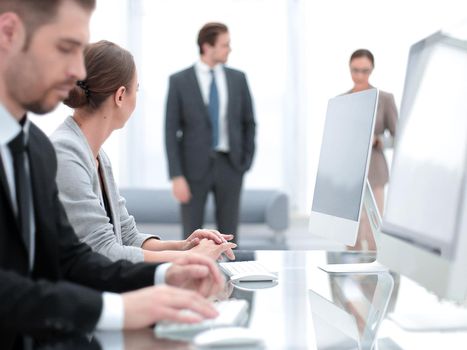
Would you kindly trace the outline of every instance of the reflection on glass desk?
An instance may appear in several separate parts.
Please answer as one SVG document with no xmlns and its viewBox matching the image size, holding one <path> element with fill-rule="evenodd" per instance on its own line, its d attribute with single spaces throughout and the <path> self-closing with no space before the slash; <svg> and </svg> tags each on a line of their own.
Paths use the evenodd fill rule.
<svg viewBox="0 0 467 350">
<path fill-rule="evenodd" d="M 191 349 L 190 344 L 186 342 L 154 338 L 154 332 L 150 328 L 136 331 L 114 332 L 99 332 L 91 336 L 62 337 L 53 339 L 45 339 L 38 341 L 36 340 L 32 346 L 25 346 L 22 350 L 122 350 L 126 349 L 139 350 L 147 349 L 156 350 L 161 349 L 184 350 Z"/>
<path fill-rule="evenodd" d="M 233 298 L 247 300 L 249 305 L 248 315 L 243 325 L 252 330 L 264 340 L 264 344 L 257 349 L 291 349 L 295 350 L 308 349 L 370 349 L 380 316 L 376 311 L 382 309 L 381 305 L 387 297 L 388 290 L 391 283 L 389 274 L 382 275 L 332 276 L 319 269 L 318 265 L 334 262 L 341 262 L 354 259 L 363 260 L 369 257 L 358 253 L 343 252 L 330 254 L 323 251 L 258 251 L 254 252 L 240 251 L 235 253 L 238 260 L 257 260 L 270 270 L 278 272 L 278 282 L 270 285 L 242 284 L 237 286 L 229 283 L 220 299 Z M 382 324 L 379 331 L 375 349 L 384 350 L 417 349 L 455 349 L 460 343 L 464 349 L 467 342 L 467 333 L 432 334 L 408 333 L 397 328 L 391 321 L 386 319 Z M 89 345 L 88 349 L 196 349 L 190 342 L 158 338 L 151 328 L 137 332 L 120 332 L 99 334 Z M 406 280 L 401 278 L 400 296 L 405 297 L 412 289 L 409 283 L 409 290 L 404 288 Z M 70 349 L 87 347 L 73 347 L 69 345 L 64 347 L 45 347 L 42 349 Z M 119 341 L 122 345 L 118 347 L 111 347 Z M 97 341 L 102 342 L 102 346 L 98 348 Z M 417 297 L 411 303 L 417 303 Z M 423 341 L 429 337 L 430 342 Z"/>
<path fill-rule="evenodd" d="M 312 290 L 309 290 L 309 301 L 315 330 L 317 349 L 373 349 L 376 339 L 378 329 L 384 317 L 393 287 L 393 280 L 390 274 L 386 273 L 364 275 L 330 275 L 330 284 L 333 297 L 329 300 Z"/>
</svg>

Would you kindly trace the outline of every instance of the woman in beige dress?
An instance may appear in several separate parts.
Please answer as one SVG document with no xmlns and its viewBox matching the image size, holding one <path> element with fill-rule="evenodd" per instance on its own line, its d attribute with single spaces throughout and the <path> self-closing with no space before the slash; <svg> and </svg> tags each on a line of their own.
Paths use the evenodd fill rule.
<svg viewBox="0 0 467 350">
<path fill-rule="evenodd" d="M 384 205 L 384 187 L 388 180 L 389 176 L 387 163 L 384 154 L 383 135 L 387 129 L 393 138 L 395 134 L 397 121 L 397 110 L 394 99 L 394 96 L 390 93 L 380 90 L 375 124 L 373 144 L 368 176 L 369 180 L 376 202 L 381 214 L 383 213 Z M 374 68 L 374 56 L 369 50 L 363 49 L 358 49 L 351 55 L 349 63 L 350 71 L 354 86 L 348 93 L 351 93 L 373 88 L 369 82 L 369 78 Z M 361 250 L 376 250 L 376 245 L 365 210 L 362 210 L 359 231 L 356 246 L 352 249 Z"/>
</svg>

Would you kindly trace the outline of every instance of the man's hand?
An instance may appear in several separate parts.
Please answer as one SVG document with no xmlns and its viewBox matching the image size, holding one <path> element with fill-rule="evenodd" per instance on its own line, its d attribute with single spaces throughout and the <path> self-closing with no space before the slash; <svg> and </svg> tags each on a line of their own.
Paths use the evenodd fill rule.
<svg viewBox="0 0 467 350">
<path fill-rule="evenodd" d="M 165 282 L 170 285 L 193 290 L 206 297 L 215 295 L 224 288 L 225 281 L 214 260 L 208 257 L 193 253 L 187 253 L 184 257 L 174 260 L 173 265 L 166 271 Z"/>
<path fill-rule="evenodd" d="M 162 320 L 167 320 L 176 322 L 191 323 L 199 322 L 205 318 L 215 318 L 218 314 L 211 302 L 196 292 L 168 286 L 162 285 L 160 286 L 153 286 L 122 294 L 124 306 L 124 329 L 137 329 L 146 327 Z M 185 309 L 192 310 L 195 314 L 181 313 Z"/>
<path fill-rule="evenodd" d="M 188 184 L 184 176 L 177 176 L 172 179 L 172 189 L 174 197 L 180 202 L 184 204 L 189 202 L 191 198 L 191 192 Z"/>
</svg>

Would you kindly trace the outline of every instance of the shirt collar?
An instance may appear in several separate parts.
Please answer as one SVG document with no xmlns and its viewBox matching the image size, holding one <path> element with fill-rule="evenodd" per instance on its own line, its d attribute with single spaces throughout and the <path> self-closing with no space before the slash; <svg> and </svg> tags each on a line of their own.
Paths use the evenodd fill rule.
<svg viewBox="0 0 467 350">
<path fill-rule="evenodd" d="M 8 112 L 4 106 L 0 104 L 0 145 L 5 145 L 9 142 L 19 134 L 22 128 L 19 122 Z M 27 138 L 29 133 L 30 123 L 29 119 L 26 119 L 23 129 Z"/>
<path fill-rule="evenodd" d="M 205 63 L 201 60 L 198 60 L 195 64 L 198 70 L 201 72 L 205 73 L 209 73 L 211 69 L 217 72 L 218 71 L 223 69 L 223 64 L 219 63 L 217 64 L 213 67 L 212 68 Z"/>
</svg>

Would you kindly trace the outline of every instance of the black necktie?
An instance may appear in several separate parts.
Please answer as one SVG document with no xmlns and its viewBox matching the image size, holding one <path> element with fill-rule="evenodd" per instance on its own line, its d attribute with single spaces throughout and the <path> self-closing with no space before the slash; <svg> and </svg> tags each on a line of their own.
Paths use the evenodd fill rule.
<svg viewBox="0 0 467 350">
<path fill-rule="evenodd" d="M 15 183 L 18 212 L 18 221 L 22 236 L 28 251 L 28 255 L 31 259 L 31 224 L 30 220 L 31 204 L 32 199 L 31 192 L 30 181 L 26 169 L 26 162 L 28 161 L 27 154 L 27 146 L 25 142 L 24 133 L 22 129 L 21 131 L 8 145 L 11 151 L 13 158 Z"/>
</svg>

